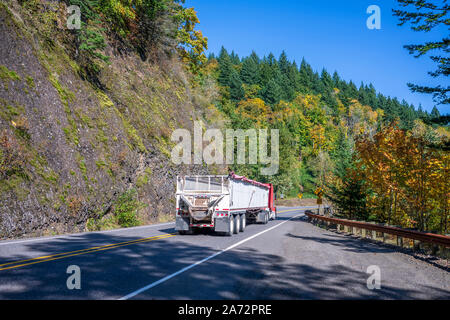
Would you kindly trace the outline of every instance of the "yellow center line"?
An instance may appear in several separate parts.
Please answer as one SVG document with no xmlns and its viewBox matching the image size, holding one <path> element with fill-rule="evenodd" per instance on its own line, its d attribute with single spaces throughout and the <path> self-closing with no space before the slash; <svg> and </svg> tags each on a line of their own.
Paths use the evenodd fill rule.
<svg viewBox="0 0 450 320">
<path fill-rule="evenodd" d="M 89 248 L 73 251 L 67 252 L 51 255 L 39 257 L 31 259 L 21 260 L 7 263 L 0 265 L 0 271 L 4 270 L 11 269 L 34 264 L 50 261 L 86 254 L 94 252 L 102 251 L 116 248 L 135 244 L 153 241 L 167 238 L 175 236 L 175 233 L 172 234 L 157 236 L 129 241 L 113 244 L 108 245 Z M 3 266 L 12 265 L 14 266 L 5 267 Z M 27 261 L 29 263 L 23 263 Z"/>
<path fill-rule="evenodd" d="M 2 264 L 0 264 L 0 267 L 8 265 L 13 264 L 30 261 L 34 260 L 38 260 L 50 258 L 55 257 L 60 255 L 64 255 L 74 253 L 92 250 L 106 247 L 110 247 L 122 244 L 128 244 L 126 243 L 132 244 L 132 243 L 151 239 L 160 237 L 165 235 L 157 235 L 159 236 L 154 236 L 147 238 L 131 240 L 130 241 L 122 242 L 106 245 L 94 247 L 87 248 L 73 251 L 66 252 L 50 255 L 24 260 L 10 262 Z"/>
<path fill-rule="evenodd" d="M 172 232 L 171 234 L 148 237 L 148 238 L 139 239 L 101 246 L 94 247 L 61 253 L 22 260 L 9 262 L 8 263 L 0 264 L 0 271 L 17 268 L 40 263 L 62 259 L 81 255 L 91 253 L 112 249 L 130 245 L 135 244 L 148 242 L 173 237 L 177 234 Z M 300 209 L 289 209 L 278 212 L 278 214 L 299 210 Z"/>
<path fill-rule="evenodd" d="M 286 213 L 287 212 L 301 210 L 299 209 L 287 209 L 289 210 L 284 210 L 276 213 Z"/>
</svg>

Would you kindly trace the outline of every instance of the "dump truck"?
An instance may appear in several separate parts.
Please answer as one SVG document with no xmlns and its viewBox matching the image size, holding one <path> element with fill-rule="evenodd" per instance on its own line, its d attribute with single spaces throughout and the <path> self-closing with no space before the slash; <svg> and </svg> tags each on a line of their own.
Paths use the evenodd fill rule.
<svg viewBox="0 0 450 320">
<path fill-rule="evenodd" d="M 258 223 L 267 224 L 269 220 L 274 220 L 278 217 L 274 203 L 274 190 L 272 184 L 258 182 L 231 172 L 228 176 L 222 175 L 177 176 L 176 207 L 176 230 L 181 234 L 190 234 L 201 228 L 208 228 L 216 232 L 230 236 L 244 231 L 248 223 Z"/>
</svg>

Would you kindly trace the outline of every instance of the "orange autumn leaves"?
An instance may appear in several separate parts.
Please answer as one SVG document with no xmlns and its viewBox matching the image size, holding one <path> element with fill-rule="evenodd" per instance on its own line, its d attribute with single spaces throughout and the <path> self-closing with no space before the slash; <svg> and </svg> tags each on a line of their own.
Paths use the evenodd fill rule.
<svg viewBox="0 0 450 320">
<path fill-rule="evenodd" d="M 358 157 L 356 172 L 366 180 L 370 195 L 368 202 L 368 207 L 372 214 L 376 216 L 377 220 L 401 226 L 443 233 L 448 232 L 449 224 L 449 164 L 450 156 L 448 152 L 440 147 L 449 139 L 449 135 L 441 135 L 432 129 L 425 129 L 421 122 L 417 121 L 414 129 L 410 132 L 403 131 L 395 124 L 384 128 L 371 137 L 367 135 L 359 137 L 356 141 L 356 149 Z"/>
</svg>

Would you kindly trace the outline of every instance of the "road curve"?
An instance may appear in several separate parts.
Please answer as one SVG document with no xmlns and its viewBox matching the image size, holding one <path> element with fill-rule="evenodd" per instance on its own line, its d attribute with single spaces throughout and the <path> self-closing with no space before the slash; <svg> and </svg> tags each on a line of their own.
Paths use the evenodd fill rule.
<svg viewBox="0 0 450 320">
<path fill-rule="evenodd" d="M 450 299 L 450 273 L 428 263 L 386 247 L 327 231 L 314 226 L 304 220 L 304 211 L 307 207 L 297 208 L 279 208 L 279 218 L 266 225 L 256 224 L 248 225 L 245 232 L 228 237 L 202 232 L 198 234 L 181 236 L 174 231 L 174 223 L 170 223 L 102 232 L 95 232 L 44 238 L 0 242 L 0 299 Z M 77 265 L 81 271 L 81 289 L 68 290 L 66 283 L 68 278 L 67 267 Z M 381 288 L 372 290 L 367 288 L 368 270 L 371 265 L 379 268 Z"/>
</svg>

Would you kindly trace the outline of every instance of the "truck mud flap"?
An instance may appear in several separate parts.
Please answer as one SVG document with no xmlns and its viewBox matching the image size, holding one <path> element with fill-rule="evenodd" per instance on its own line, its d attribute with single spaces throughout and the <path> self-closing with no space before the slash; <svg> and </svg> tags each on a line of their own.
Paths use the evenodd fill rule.
<svg viewBox="0 0 450 320">
<path fill-rule="evenodd" d="M 176 224 L 175 229 L 178 231 L 186 231 L 190 230 L 189 223 L 190 222 L 188 216 L 187 218 L 181 217 L 176 217 Z"/>
<path fill-rule="evenodd" d="M 216 217 L 215 222 L 215 226 L 214 231 L 219 232 L 229 232 L 229 217 L 225 217 L 223 218 L 217 219 Z"/>
</svg>

